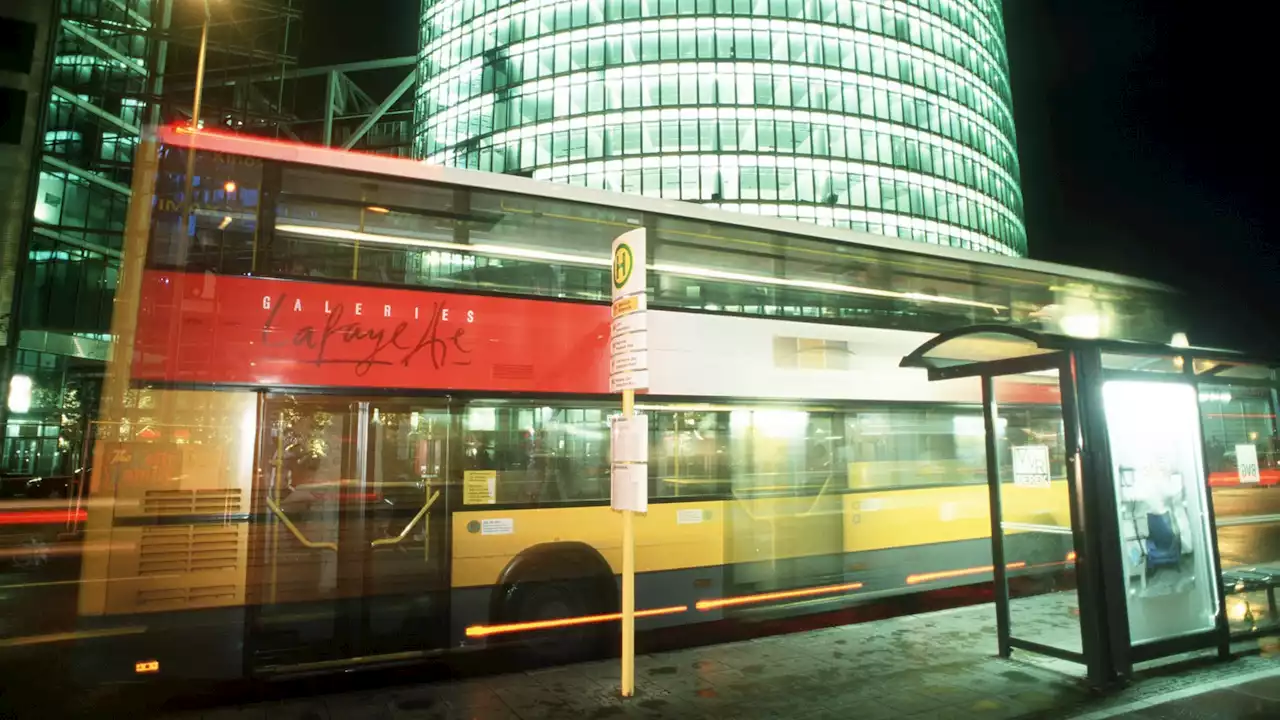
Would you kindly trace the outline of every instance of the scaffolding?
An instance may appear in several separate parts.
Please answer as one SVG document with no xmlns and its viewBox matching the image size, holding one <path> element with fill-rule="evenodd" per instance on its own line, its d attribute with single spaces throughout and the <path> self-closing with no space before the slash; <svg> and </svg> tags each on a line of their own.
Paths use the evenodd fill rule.
<svg viewBox="0 0 1280 720">
<path fill-rule="evenodd" d="M 413 110 L 413 87 L 416 77 L 417 57 L 404 56 L 298 69 L 262 78 L 267 82 L 278 82 L 289 89 L 288 94 L 296 98 L 297 111 L 281 131 L 285 136 L 302 142 L 402 157 L 410 157 Z"/>
<path fill-rule="evenodd" d="M 271 136 L 288 135 L 288 127 L 293 119 L 293 86 L 284 80 L 296 69 L 301 17 L 300 0 L 238 0 L 226 2 L 192 0 L 174 4 L 174 16 L 169 34 L 173 39 L 164 73 L 166 91 L 160 99 L 164 122 L 190 122 L 194 95 L 198 51 L 204 21 L 208 22 L 207 55 L 201 104 L 201 122 L 204 127 L 218 127 L 238 132 Z"/>
</svg>

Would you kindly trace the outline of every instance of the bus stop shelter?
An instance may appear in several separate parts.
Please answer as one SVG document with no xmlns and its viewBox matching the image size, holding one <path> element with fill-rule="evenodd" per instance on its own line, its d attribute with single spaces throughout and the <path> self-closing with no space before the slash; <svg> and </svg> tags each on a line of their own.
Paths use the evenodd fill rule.
<svg viewBox="0 0 1280 720">
<path fill-rule="evenodd" d="M 1135 664 L 1188 652 L 1215 649 L 1226 658 L 1233 637 L 1227 618 L 1222 566 L 1200 409 L 1200 394 L 1225 385 L 1267 388 L 1274 409 L 1277 384 L 1276 363 L 1256 361 L 1229 351 L 1067 336 L 1014 327 L 981 325 L 957 329 L 932 338 L 902 360 L 901 366 L 925 369 L 931 382 L 979 377 L 982 389 L 999 653 L 1005 658 L 1016 648 L 1083 664 L 1089 684 L 1103 688 L 1132 675 Z M 1056 544 L 1075 579 L 1072 587 L 1032 600 L 1011 599 L 1010 580 L 1033 569 L 1016 560 L 1027 548 Z M 1025 437 L 1004 437 L 1001 415 L 1030 411 L 1037 409 Z M 1247 482 L 1259 474 L 1256 452 L 1237 445 L 1240 480 Z M 1077 619 L 1063 625 L 1064 608 L 1079 608 Z"/>
</svg>

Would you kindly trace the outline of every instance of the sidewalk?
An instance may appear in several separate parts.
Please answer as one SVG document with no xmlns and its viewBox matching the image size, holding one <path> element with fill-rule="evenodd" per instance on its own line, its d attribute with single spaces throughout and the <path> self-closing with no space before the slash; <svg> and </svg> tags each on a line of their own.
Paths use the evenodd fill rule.
<svg viewBox="0 0 1280 720">
<path fill-rule="evenodd" d="M 1137 701 L 1077 716 L 1072 720 L 1105 720 L 1115 717 L 1133 718 L 1137 720 L 1165 720 L 1199 718 L 1238 718 L 1244 720 L 1269 720 L 1280 716 L 1280 671 L 1273 667 L 1256 673 L 1215 682 L 1207 681 L 1201 685 L 1163 694 L 1144 701 Z"/>
<path fill-rule="evenodd" d="M 451 719 L 516 720 L 638 718 L 844 719 L 925 718 L 932 720 L 1051 718 L 1101 720 L 1108 717 L 1173 718 L 1280 718 L 1280 656 L 1254 653 L 1229 662 L 1205 662 L 1147 673 L 1123 691 L 1100 699 L 1081 687 L 1082 667 L 1018 651 L 1010 661 L 995 657 L 994 608 L 988 604 L 935 613 L 637 657 L 637 697 L 623 702 L 618 696 L 619 663 L 616 659 L 449 683 L 430 684 L 168 716 L 173 720 L 226 720 Z M 1072 629 L 1072 608 L 1051 595 L 1015 601 L 1013 620 L 1051 632 Z"/>
</svg>

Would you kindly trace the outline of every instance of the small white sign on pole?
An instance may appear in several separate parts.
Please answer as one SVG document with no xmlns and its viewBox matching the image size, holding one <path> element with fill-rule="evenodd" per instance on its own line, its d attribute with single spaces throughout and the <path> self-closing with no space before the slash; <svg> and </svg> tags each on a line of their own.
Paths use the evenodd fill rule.
<svg viewBox="0 0 1280 720">
<path fill-rule="evenodd" d="M 648 417 L 644 415 L 638 415 L 628 418 L 619 416 L 614 418 L 611 431 L 611 507 L 616 510 L 629 510 L 635 512 L 647 512 L 648 488 L 648 452 L 649 448 Z"/>
<path fill-rule="evenodd" d="M 1242 485 L 1248 483 L 1255 484 L 1260 483 L 1261 478 L 1256 446 L 1252 444 L 1237 444 L 1235 448 L 1239 480 Z"/>
<path fill-rule="evenodd" d="M 1051 475 L 1050 470 L 1049 448 L 1043 445 L 1012 446 L 1014 485 L 1018 486 L 1046 488 L 1050 486 Z"/>
</svg>

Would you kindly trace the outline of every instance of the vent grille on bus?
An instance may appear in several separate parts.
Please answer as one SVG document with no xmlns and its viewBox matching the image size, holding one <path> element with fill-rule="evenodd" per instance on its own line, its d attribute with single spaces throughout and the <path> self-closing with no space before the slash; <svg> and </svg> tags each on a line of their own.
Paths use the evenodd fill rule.
<svg viewBox="0 0 1280 720">
<path fill-rule="evenodd" d="M 197 514 L 231 514 L 240 512 L 241 504 L 241 493 L 239 487 L 226 489 L 193 490 L 148 490 L 143 498 L 142 511 L 149 515 L 165 516 Z"/>
<path fill-rule="evenodd" d="M 234 600 L 236 595 L 236 585 L 220 585 L 185 587 L 173 587 L 139 590 L 137 594 L 137 605 L 140 610 L 154 610 L 169 607 L 177 607 L 197 605 L 226 604 L 228 600 Z"/>
<path fill-rule="evenodd" d="M 185 525 L 152 527 L 143 528 L 140 542 L 138 576 L 143 577 L 178 575 L 195 572 L 233 570 L 237 567 L 240 554 L 238 529 L 234 527 Z"/>
</svg>

